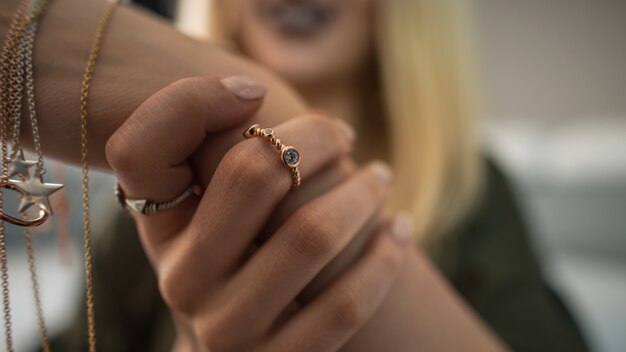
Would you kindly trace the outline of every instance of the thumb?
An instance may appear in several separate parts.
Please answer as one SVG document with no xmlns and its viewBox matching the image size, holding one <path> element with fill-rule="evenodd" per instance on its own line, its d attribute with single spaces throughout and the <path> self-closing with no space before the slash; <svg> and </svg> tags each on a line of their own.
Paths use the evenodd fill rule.
<svg viewBox="0 0 626 352">
<path fill-rule="evenodd" d="M 127 198 L 144 198 L 157 202 L 169 200 L 184 192 L 192 183 L 192 172 L 188 159 L 204 141 L 209 133 L 218 132 L 238 125 L 250 118 L 260 108 L 267 89 L 261 84 L 243 76 L 235 76 L 223 79 L 218 79 L 205 77 L 191 78 L 180 80 L 164 88 L 146 100 L 109 139 L 106 146 L 106 158 L 117 176 Z"/>
</svg>

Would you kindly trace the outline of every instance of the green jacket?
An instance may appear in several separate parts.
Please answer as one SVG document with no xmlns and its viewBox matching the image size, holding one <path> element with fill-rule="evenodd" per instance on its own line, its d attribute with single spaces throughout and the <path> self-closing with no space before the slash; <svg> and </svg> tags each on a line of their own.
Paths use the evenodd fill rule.
<svg viewBox="0 0 626 352">
<path fill-rule="evenodd" d="M 486 187 L 474 212 L 448 239 L 441 252 L 434 260 L 452 284 L 482 319 L 515 351 L 587 351 L 586 345 L 574 321 L 561 301 L 543 280 L 537 258 L 533 252 L 526 230 L 505 177 L 491 164 L 487 171 Z M 108 352 L 169 351 L 175 338 L 175 330 L 167 309 L 159 295 L 155 276 L 141 248 L 133 221 L 128 215 L 120 215 L 105 236 L 98 236 L 100 240 L 95 247 L 95 302 L 98 350 Z M 87 351 L 84 309 L 69 329 L 53 340 L 53 351 Z"/>
</svg>

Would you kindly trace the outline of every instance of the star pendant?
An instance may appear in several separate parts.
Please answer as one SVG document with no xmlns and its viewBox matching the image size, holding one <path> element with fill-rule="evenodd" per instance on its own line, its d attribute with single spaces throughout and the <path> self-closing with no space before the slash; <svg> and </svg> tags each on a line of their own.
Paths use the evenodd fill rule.
<svg viewBox="0 0 626 352">
<path fill-rule="evenodd" d="M 9 180 L 9 182 L 17 191 L 21 193 L 21 200 L 18 208 L 18 212 L 23 213 L 32 206 L 35 205 L 49 214 L 52 214 L 52 210 L 49 201 L 49 196 L 63 187 L 63 184 L 45 183 L 42 176 L 37 169 L 29 178 L 22 180 Z"/>
<path fill-rule="evenodd" d="M 11 178 L 15 176 L 22 180 L 28 179 L 30 174 L 29 170 L 33 167 L 37 165 L 37 161 L 29 160 L 25 160 L 23 150 L 20 148 L 11 161 L 10 164 L 8 177 Z"/>
</svg>

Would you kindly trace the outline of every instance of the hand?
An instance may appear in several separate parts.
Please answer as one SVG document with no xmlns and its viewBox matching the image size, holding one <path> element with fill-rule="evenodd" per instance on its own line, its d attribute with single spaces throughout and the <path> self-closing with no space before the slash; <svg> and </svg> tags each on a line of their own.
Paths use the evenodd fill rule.
<svg viewBox="0 0 626 352">
<path fill-rule="evenodd" d="M 284 221 L 260 248 L 254 249 L 254 241 L 291 185 L 290 174 L 279 160 L 278 153 L 265 141 L 256 138 L 239 142 L 219 161 L 201 198 L 192 198 L 175 208 L 152 216 L 136 216 L 143 243 L 159 277 L 161 291 L 190 346 L 208 350 L 324 351 L 337 349 L 364 323 L 380 303 L 400 266 L 405 252 L 404 246 L 410 230 L 401 219 L 381 227 L 364 255 L 317 298 L 302 307 L 294 305 L 295 298 L 327 264 L 345 248 L 366 224 L 377 218 L 388 189 L 390 176 L 388 168 L 377 162 L 355 172 L 339 185 L 301 207 Z M 213 132 L 239 122 L 252 114 L 260 104 L 260 99 L 239 99 L 216 80 L 196 79 L 183 82 L 150 99 L 113 136 L 108 144 L 107 155 L 129 197 L 148 198 L 159 201 L 173 198 L 187 187 L 204 164 L 198 162 L 198 149 L 202 149 Z M 300 168 L 305 183 L 323 169 L 340 161 L 350 150 L 351 140 L 338 122 L 308 114 L 275 127 L 278 137 L 296 146 L 304 157 Z"/>
<path fill-rule="evenodd" d="M 205 77 L 184 79 L 171 84 L 148 99 L 107 142 L 107 153 L 114 169 L 127 171 L 118 173 L 120 181 L 139 196 L 151 193 L 151 199 L 156 201 L 171 199 L 181 193 L 192 182 L 198 183 L 204 189 L 212 178 L 218 164 L 228 150 L 242 140 L 242 131 L 256 121 L 265 126 L 273 126 L 278 118 L 268 120 L 267 115 L 251 118 L 264 102 L 264 86 L 246 77 L 234 76 L 222 81 Z M 345 181 L 355 170 L 354 164 L 344 158 L 328 165 L 314 175 L 295 192 L 290 192 L 283 198 L 269 218 L 259 237 L 261 241 L 270 236 L 297 209 L 305 203 Z M 315 296 L 352 263 L 361 253 L 378 224 L 375 218 L 361 232 L 342 254 L 333 260 L 302 293 L 299 297 L 304 303 Z M 336 126 L 348 142 L 348 149 L 354 140 L 354 133 L 349 126 L 337 120 Z M 190 218 L 166 220 L 153 225 L 159 231 L 172 226 L 178 221 L 186 224 Z M 169 176 L 166 180 L 156 179 L 152 176 L 164 171 Z M 220 103 L 209 104 L 208 97 Z M 167 111 L 154 111 L 166 107 Z M 255 97 L 249 92 L 257 92 Z"/>
</svg>

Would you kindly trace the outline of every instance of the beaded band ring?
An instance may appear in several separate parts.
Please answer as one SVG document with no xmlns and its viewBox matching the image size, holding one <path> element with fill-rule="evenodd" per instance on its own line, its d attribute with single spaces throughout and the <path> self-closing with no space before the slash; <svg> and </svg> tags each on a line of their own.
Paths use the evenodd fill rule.
<svg viewBox="0 0 626 352">
<path fill-rule="evenodd" d="M 292 189 L 299 187 L 301 183 L 301 176 L 298 168 L 301 158 L 299 152 L 293 147 L 284 145 L 276 136 L 272 128 L 261 128 L 257 123 L 246 130 L 243 134 L 245 138 L 261 137 L 271 143 L 281 154 L 281 159 L 284 165 L 288 167 L 292 174 Z"/>
</svg>

